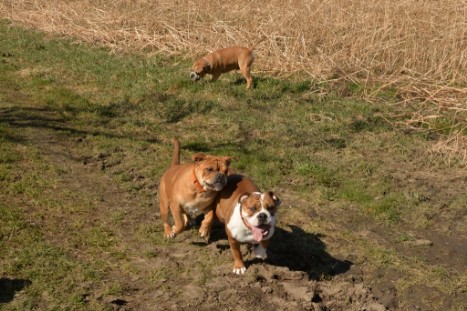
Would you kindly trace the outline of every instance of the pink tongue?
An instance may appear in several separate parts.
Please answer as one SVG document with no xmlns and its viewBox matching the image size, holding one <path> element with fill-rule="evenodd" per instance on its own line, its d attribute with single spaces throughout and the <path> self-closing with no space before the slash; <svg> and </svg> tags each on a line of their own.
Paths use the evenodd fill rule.
<svg viewBox="0 0 467 311">
<path fill-rule="evenodd" d="M 251 231 L 252 229 L 253 236 L 256 242 L 260 242 L 263 238 L 263 230 L 259 228 L 252 226 L 251 227 Z"/>
</svg>

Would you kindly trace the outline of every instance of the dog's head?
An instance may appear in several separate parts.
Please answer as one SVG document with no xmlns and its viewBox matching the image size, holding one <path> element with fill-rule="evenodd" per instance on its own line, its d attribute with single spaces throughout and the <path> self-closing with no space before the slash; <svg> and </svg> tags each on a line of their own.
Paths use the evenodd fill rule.
<svg viewBox="0 0 467 311">
<path fill-rule="evenodd" d="M 256 242 L 260 242 L 261 240 L 270 238 L 274 234 L 274 230 L 276 219 L 275 214 L 276 216 L 277 208 L 280 206 L 281 202 L 278 197 L 274 195 L 274 193 L 270 191 L 270 192 L 261 193 L 257 192 L 250 194 L 245 194 L 240 197 L 239 201 L 241 210 L 241 214 L 247 225 L 252 232 Z"/>
<path fill-rule="evenodd" d="M 205 191 L 220 191 L 226 186 L 227 182 L 227 177 L 231 161 L 231 157 L 223 156 L 214 156 L 206 155 L 201 153 L 197 153 L 192 156 L 194 163 L 194 175 L 201 186 Z"/>
<path fill-rule="evenodd" d="M 211 68 L 211 67 L 209 63 L 206 58 L 202 58 L 197 61 L 194 64 L 192 68 L 193 71 L 190 73 L 190 77 L 193 81 L 197 81 L 204 77 L 206 74 L 210 72 Z"/>
</svg>

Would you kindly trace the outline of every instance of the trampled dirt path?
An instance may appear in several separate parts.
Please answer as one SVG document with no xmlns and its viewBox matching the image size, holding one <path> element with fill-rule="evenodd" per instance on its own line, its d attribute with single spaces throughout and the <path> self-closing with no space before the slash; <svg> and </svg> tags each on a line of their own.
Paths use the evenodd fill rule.
<svg viewBox="0 0 467 311">
<path fill-rule="evenodd" d="M 195 230 L 188 230 L 171 242 L 154 241 L 137 232 L 138 228 L 153 228 L 152 235 L 162 235 L 161 226 L 155 201 L 149 204 L 154 210 L 138 208 L 147 196 L 125 190 L 115 183 L 106 171 L 105 164 L 111 155 L 96 154 L 91 156 L 83 156 L 82 145 L 86 143 L 86 133 L 59 135 L 55 132 L 66 127 L 57 119 L 50 114 L 48 128 L 38 127 L 25 131 L 24 141 L 34 144 L 47 162 L 60 166 L 64 172 L 56 186 L 48 194 L 64 198 L 62 204 L 72 205 L 73 201 L 88 197 L 94 208 L 65 213 L 46 212 L 40 220 L 45 235 L 54 243 L 70 253 L 79 261 L 88 262 L 98 256 L 100 260 L 112 261 L 111 269 L 105 273 L 105 280 L 117 280 L 123 287 L 122 292 L 114 295 L 105 294 L 91 284 L 86 299 L 91 305 L 94 300 L 121 310 L 256 310 L 260 309 L 279 310 L 380 310 L 395 308 L 395 295 L 390 294 L 385 296 L 386 301 L 380 302 L 361 278 L 353 275 L 355 270 L 351 261 L 335 258 L 326 252 L 324 244 L 318 236 L 305 233 L 299 226 L 283 224 L 279 226 L 269 253 L 269 259 L 265 262 L 253 260 L 247 245 L 242 249 L 248 259 L 248 272 L 242 276 L 236 276 L 231 273 L 231 256 L 228 244 L 222 227 L 216 225 L 209 242 L 198 237 Z M 81 223 L 80 230 L 99 229 L 109 233 L 113 244 L 126 255 L 117 258 L 105 251 L 99 254 L 87 249 L 87 245 L 71 245 L 67 235 L 77 222 Z M 147 188 L 154 192 L 158 181 L 148 181 Z M 116 215 L 123 215 L 119 221 L 112 221 Z M 323 275 L 329 275 L 328 279 L 319 279 Z"/>
</svg>

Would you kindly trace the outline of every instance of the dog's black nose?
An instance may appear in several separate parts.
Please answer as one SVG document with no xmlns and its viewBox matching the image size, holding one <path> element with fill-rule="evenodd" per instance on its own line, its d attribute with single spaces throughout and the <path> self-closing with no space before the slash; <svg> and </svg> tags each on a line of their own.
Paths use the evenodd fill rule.
<svg viewBox="0 0 467 311">
<path fill-rule="evenodd" d="M 216 178 L 216 182 L 226 185 L 224 184 L 227 184 L 227 177 L 226 175 L 221 173 L 217 173 Z"/>
<path fill-rule="evenodd" d="M 260 222 L 262 225 L 265 221 L 266 223 L 267 217 L 266 213 L 259 213 L 257 217 L 259 222 Z"/>
<path fill-rule="evenodd" d="M 199 77 L 198 76 L 195 72 L 191 72 L 190 74 L 190 78 L 193 80 L 195 80 Z"/>
</svg>

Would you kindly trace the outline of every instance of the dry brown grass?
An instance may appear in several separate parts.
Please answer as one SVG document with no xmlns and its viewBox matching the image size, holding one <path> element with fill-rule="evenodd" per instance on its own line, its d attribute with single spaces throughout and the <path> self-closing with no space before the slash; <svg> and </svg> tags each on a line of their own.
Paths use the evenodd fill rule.
<svg viewBox="0 0 467 311">
<path fill-rule="evenodd" d="M 306 72 L 315 77 L 329 77 L 336 69 L 348 75 L 384 78 L 389 82 L 396 76 L 404 75 L 448 84 L 454 82 L 461 84 L 467 83 L 467 3 L 461 0 L 430 1 L 406 0 L 373 0 L 363 1 L 341 0 L 274 0 L 261 3 L 249 0 L 229 1 L 215 1 L 89 0 L 74 1 L 54 0 L 3 0 L 0 7 L 3 16 L 46 31 L 75 36 L 89 42 L 104 44 L 118 50 L 144 50 L 158 53 L 183 55 L 192 58 L 197 54 L 234 44 L 249 45 L 263 34 L 269 39 L 258 47 L 258 67 L 262 71 L 289 74 L 297 71 Z"/>
<path fill-rule="evenodd" d="M 464 112 L 467 107 L 467 6 L 466 0 L 366 0 L 274 0 L 261 2 L 248 0 L 229 1 L 119 0 L 0 0 L 0 15 L 16 22 L 49 32 L 72 36 L 84 41 L 107 46 L 116 51 L 139 51 L 169 55 L 176 55 L 192 59 L 214 49 L 231 45 L 250 45 L 263 35 L 268 39 L 257 47 L 255 69 L 265 74 L 282 76 L 297 73 L 304 74 L 316 79 L 333 80 L 349 80 L 365 85 L 365 98 L 371 101 L 378 92 L 388 88 L 397 88 L 403 105 L 409 102 L 422 103 L 424 108 L 420 112 L 419 124 L 441 109 Z M 430 108 L 426 110 L 426 103 L 431 104 Z"/>
</svg>

